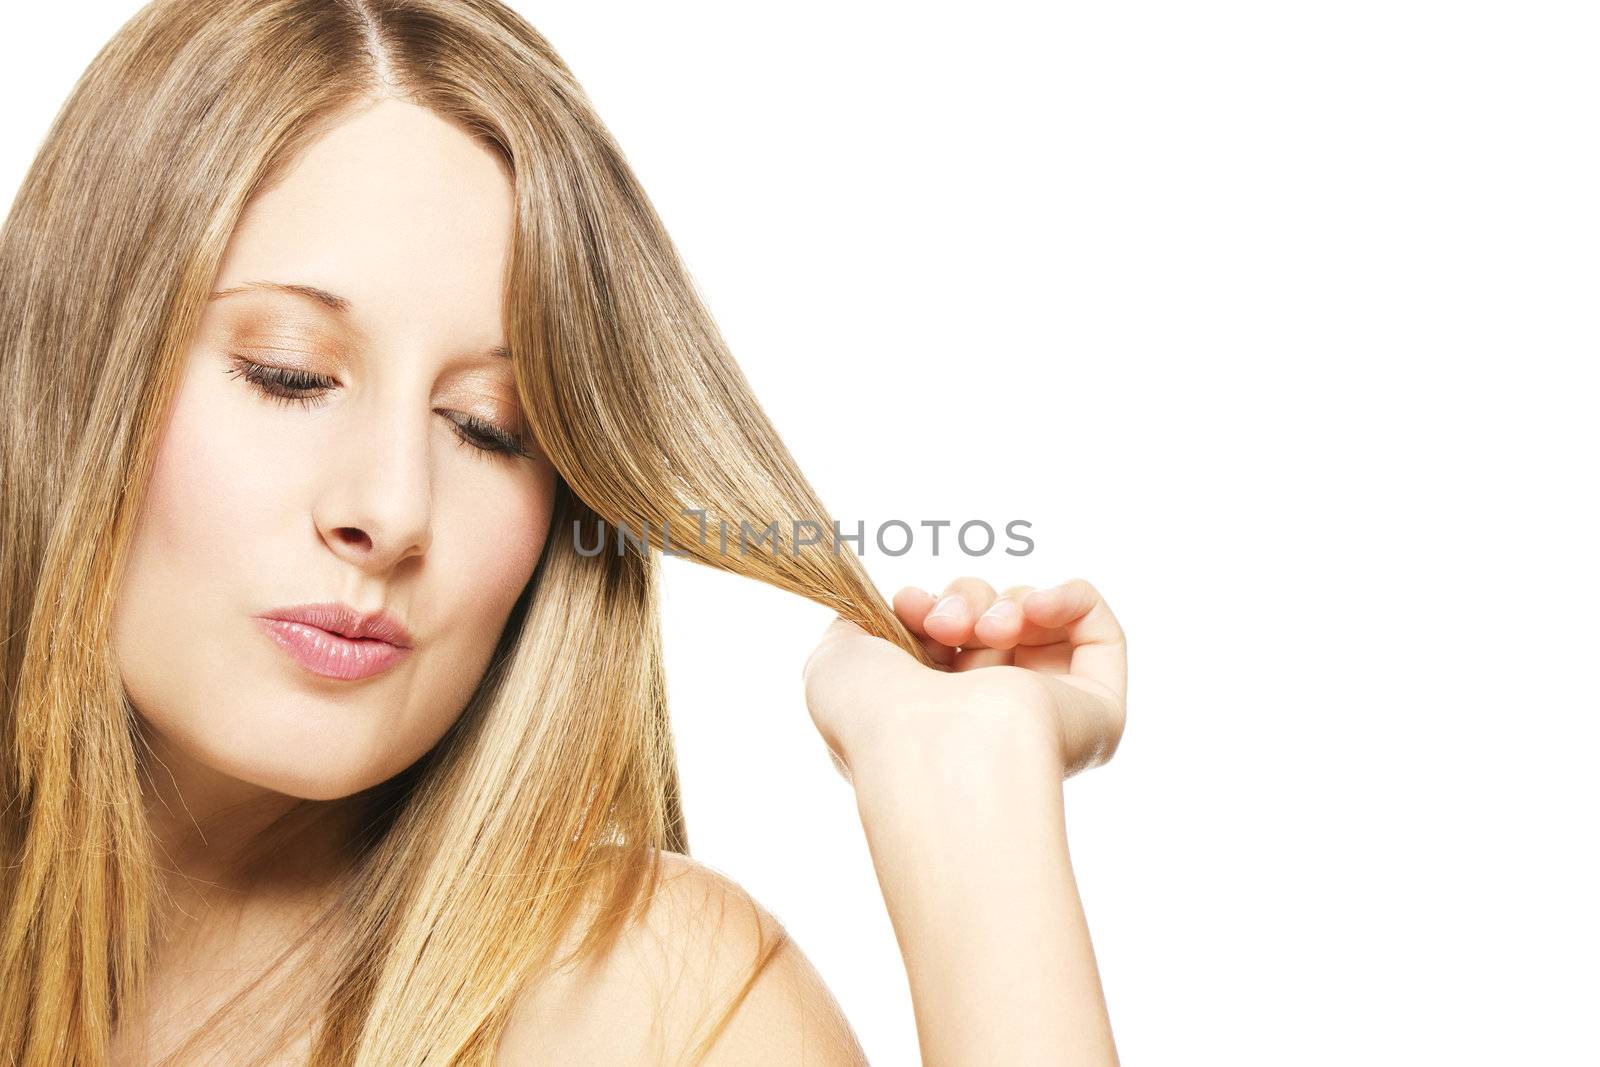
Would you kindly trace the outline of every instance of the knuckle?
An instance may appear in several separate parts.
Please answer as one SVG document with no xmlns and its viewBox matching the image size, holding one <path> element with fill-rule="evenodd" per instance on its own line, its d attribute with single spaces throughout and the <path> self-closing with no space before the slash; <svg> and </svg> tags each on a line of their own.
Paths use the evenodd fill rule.
<svg viewBox="0 0 1600 1067">
<path fill-rule="evenodd" d="M 973 575 L 962 575 L 953 579 L 946 588 L 946 593 L 970 594 L 980 592 L 989 588 L 983 580 Z"/>
<path fill-rule="evenodd" d="M 1111 731 L 1103 750 L 1102 762 L 1110 760 L 1116 753 L 1120 746 L 1124 731 L 1120 723 Z"/>
<path fill-rule="evenodd" d="M 1091 766 L 1103 765 L 1111 760 L 1118 750 L 1125 732 L 1126 720 L 1126 708 L 1119 705 L 1114 707 L 1111 714 L 1101 723 L 1094 739 L 1094 746 L 1086 765 Z"/>
</svg>

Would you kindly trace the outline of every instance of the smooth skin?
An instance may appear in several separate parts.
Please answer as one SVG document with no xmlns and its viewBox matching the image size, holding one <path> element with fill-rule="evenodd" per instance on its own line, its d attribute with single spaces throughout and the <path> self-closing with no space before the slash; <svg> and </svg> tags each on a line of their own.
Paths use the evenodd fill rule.
<svg viewBox="0 0 1600 1067">
<path fill-rule="evenodd" d="M 941 597 L 907 586 L 892 601 L 898 616 L 923 642 L 943 669 L 925 668 L 901 649 L 837 618 L 804 665 L 805 695 L 814 721 L 855 787 L 860 815 L 909 979 L 924 1065 L 1116 1064 L 1118 1059 L 1065 837 L 1062 778 L 1112 756 L 1125 720 L 1126 644 L 1120 624 L 1095 588 L 1081 578 L 1048 588 L 1012 587 L 1000 593 L 976 577 L 951 582 Z M 669 880 L 643 923 L 589 971 L 548 984 L 523 1003 L 502 1047 L 502 1063 L 680 1062 L 707 996 L 725 996 L 735 988 L 762 932 L 780 928 L 765 909 L 746 910 L 738 886 L 705 867 L 669 854 Z M 837 1067 L 867 1062 L 846 1018 L 809 961 L 793 944 L 775 956 L 703 1063 L 719 1067 L 753 1064 Z M 710 914 L 726 917 L 711 940 L 684 937 Z"/>
</svg>

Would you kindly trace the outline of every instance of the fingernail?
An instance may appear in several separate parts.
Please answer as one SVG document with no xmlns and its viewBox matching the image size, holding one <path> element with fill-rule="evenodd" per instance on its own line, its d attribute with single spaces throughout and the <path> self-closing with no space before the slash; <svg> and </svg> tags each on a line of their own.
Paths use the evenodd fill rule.
<svg viewBox="0 0 1600 1067">
<path fill-rule="evenodd" d="M 959 594 L 953 594 L 940 599 L 926 618 L 933 618 L 941 616 L 950 617 L 956 617 L 963 613 L 966 607 L 964 599 Z"/>
<path fill-rule="evenodd" d="M 992 622 L 1006 623 L 1016 619 L 1018 612 L 1018 606 L 1010 599 L 999 599 L 981 617 Z"/>
</svg>

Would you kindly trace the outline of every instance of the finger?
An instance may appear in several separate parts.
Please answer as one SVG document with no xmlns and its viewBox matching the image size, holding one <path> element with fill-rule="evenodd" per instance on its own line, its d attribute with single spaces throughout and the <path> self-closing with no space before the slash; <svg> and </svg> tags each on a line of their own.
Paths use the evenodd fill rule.
<svg viewBox="0 0 1600 1067">
<path fill-rule="evenodd" d="M 958 650 L 931 637 L 919 637 L 918 639 L 934 661 L 942 667 L 951 668 L 955 667 L 958 654 Z"/>
<path fill-rule="evenodd" d="M 839 634 L 864 634 L 868 633 L 861 626 L 853 621 L 842 616 L 835 616 L 824 632 L 824 637 Z"/>
<path fill-rule="evenodd" d="M 1036 646 L 1020 645 L 1012 650 L 1014 665 L 1043 673 L 1061 677 L 1070 676 L 1073 647 L 1068 641 L 1061 640 Z"/>
<path fill-rule="evenodd" d="M 954 652 L 952 670 L 962 672 L 990 666 L 1013 665 L 1013 651 L 1009 649 L 1001 649 L 991 648 L 980 645 L 973 645 Z"/>
<path fill-rule="evenodd" d="M 891 601 L 894 611 L 901 621 L 914 635 L 925 638 L 929 636 L 923 624 L 923 620 L 932 609 L 938 599 L 934 595 L 915 586 L 906 586 L 895 593 Z"/>
<path fill-rule="evenodd" d="M 1064 639 L 1072 645 L 1070 668 L 1072 675 L 1088 678 L 1110 690 L 1120 700 L 1125 700 L 1127 666 L 1125 637 L 1120 624 L 1099 592 L 1086 580 L 1078 578 L 1049 589 L 1036 590 L 1025 599 L 1024 610 L 1031 620 L 1061 632 Z"/>
<path fill-rule="evenodd" d="M 848 763 L 849 757 L 871 726 L 872 715 L 856 713 L 863 691 L 904 692 L 913 702 L 923 700 L 922 694 L 938 673 L 901 645 L 871 634 L 854 622 L 835 615 L 800 671 L 806 706 L 825 743 Z"/>
<path fill-rule="evenodd" d="M 1012 586 L 999 595 L 975 622 L 974 633 L 983 646 L 994 649 L 1012 649 L 1021 643 L 1027 623 L 1020 603 L 1033 588 L 1028 586 Z"/>
<path fill-rule="evenodd" d="M 960 646 L 978 642 L 974 630 L 975 621 L 994 601 L 996 594 L 989 584 L 975 577 L 960 577 L 947 585 L 942 596 L 924 620 L 926 633 L 951 646 Z"/>
<path fill-rule="evenodd" d="M 813 664 L 826 647 L 830 646 L 840 638 L 848 634 L 864 634 L 865 630 L 857 624 L 836 614 L 825 629 L 802 667 L 802 678 L 807 677 Z"/>
<path fill-rule="evenodd" d="M 849 635 L 872 636 L 857 623 L 836 615 L 825 630 L 802 668 L 802 678 L 806 678 L 825 646 L 831 645 L 841 638 Z M 918 635 L 919 640 L 935 662 L 946 668 L 953 666 L 956 650 L 934 639 Z M 886 641 L 882 643 L 893 648 L 892 643 Z"/>
<path fill-rule="evenodd" d="M 915 586 L 905 586 L 892 597 L 892 605 L 897 616 L 912 634 L 917 637 L 934 662 L 949 669 L 954 663 L 956 649 L 928 635 L 922 622 L 937 599 L 932 594 Z"/>
<path fill-rule="evenodd" d="M 806 685 L 811 686 L 811 676 L 819 665 L 834 660 L 849 641 L 859 637 L 873 637 L 859 625 L 836 613 L 806 658 L 805 664 L 800 665 L 800 676 Z M 892 650 L 894 655 L 916 663 L 914 656 L 900 646 L 884 640 L 877 640 L 877 644 Z"/>
<path fill-rule="evenodd" d="M 1126 720 L 1124 704 L 1104 686 L 1093 680 L 1074 675 L 1065 678 L 1051 677 L 1047 685 L 1063 745 L 1063 767 L 1067 775 L 1108 761 L 1119 746 Z"/>
</svg>

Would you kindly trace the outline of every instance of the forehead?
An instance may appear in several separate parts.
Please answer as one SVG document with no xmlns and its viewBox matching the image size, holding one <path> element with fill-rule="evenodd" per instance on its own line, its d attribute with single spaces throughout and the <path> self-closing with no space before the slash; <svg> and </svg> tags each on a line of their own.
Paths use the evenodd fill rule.
<svg viewBox="0 0 1600 1067">
<path fill-rule="evenodd" d="M 432 318 L 440 321 L 420 325 L 460 330 L 498 330 L 502 292 L 514 221 L 514 191 L 501 159 L 454 124 L 419 106 L 386 98 L 342 118 L 308 146 L 276 183 L 250 202 L 234 231 L 217 277 L 218 289 L 262 278 L 293 279 L 343 294 L 363 315 L 405 319 Z"/>
</svg>

